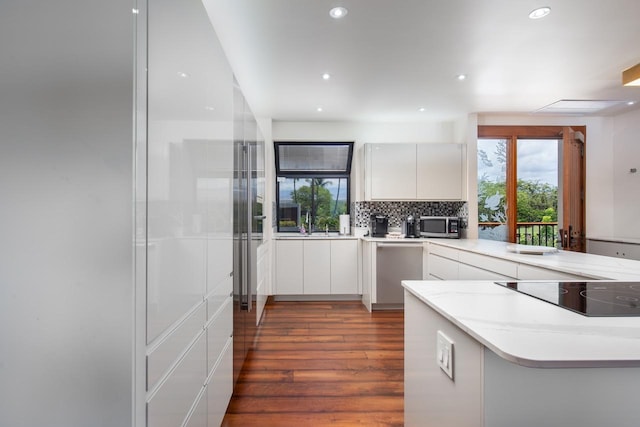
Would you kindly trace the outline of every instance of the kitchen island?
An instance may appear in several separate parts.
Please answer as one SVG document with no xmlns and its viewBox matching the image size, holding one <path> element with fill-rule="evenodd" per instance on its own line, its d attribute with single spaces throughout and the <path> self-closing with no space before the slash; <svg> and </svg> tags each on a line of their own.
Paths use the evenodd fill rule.
<svg viewBox="0 0 640 427">
<path fill-rule="evenodd" d="M 619 427 L 636 426 L 638 422 L 633 402 L 640 388 L 640 317 L 586 317 L 488 281 L 403 281 L 405 292 L 405 426 L 481 426 L 485 427 L 572 426 L 593 427 L 607 425 Z M 447 341 L 453 342 L 452 349 L 448 349 Z"/>
</svg>

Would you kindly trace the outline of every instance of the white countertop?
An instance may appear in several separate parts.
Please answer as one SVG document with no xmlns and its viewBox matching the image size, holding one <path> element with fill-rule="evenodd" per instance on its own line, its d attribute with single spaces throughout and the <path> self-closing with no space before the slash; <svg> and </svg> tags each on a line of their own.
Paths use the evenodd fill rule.
<svg viewBox="0 0 640 427">
<path fill-rule="evenodd" d="M 640 366 L 640 317 L 587 317 L 487 281 L 402 281 L 403 286 L 412 294 L 495 353 L 505 359 L 523 366 L 539 368 L 597 367 L 615 367 Z"/>
<path fill-rule="evenodd" d="M 640 261 L 590 254 L 566 251 L 561 250 L 555 253 L 540 255 L 532 255 L 509 252 L 507 248 L 511 243 L 479 239 L 427 239 L 431 243 L 446 246 L 461 250 L 502 258 L 508 260 L 558 271 L 600 279 L 607 279 L 640 281 Z"/>
</svg>

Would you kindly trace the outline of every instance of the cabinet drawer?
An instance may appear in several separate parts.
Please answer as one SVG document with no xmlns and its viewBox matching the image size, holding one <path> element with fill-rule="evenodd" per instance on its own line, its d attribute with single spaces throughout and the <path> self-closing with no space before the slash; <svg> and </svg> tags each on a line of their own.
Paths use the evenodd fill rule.
<svg viewBox="0 0 640 427">
<path fill-rule="evenodd" d="M 175 362 L 190 343 L 203 329 L 203 327 L 206 322 L 206 307 L 203 303 L 191 316 L 183 321 L 181 325 L 176 328 L 174 332 L 170 335 L 154 350 L 147 357 L 147 390 L 152 389 L 156 384 Z"/>
<path fill-rule="evenodd" d="M 233 389 L 233 338 L 229 338 L 217 365 L 208 382 L 208 402 L 207 409 L 209 426 L 217 426 L 221 425 L 228 404 L 232 395 Z"/>
<path fill-rule="evenodd" d="M 213 318 L 207 329 L 208 365 L 208 372 L 210 372 L 213 368 L 224 348 L 228 339 L 233 333 L 233 297 L 228 297 L 226 303 L 214 319 Z"/>
<path fill-rule="evenodd" d="M 148 426 L 178 426 L 182 425 L 192 406 L 199 394 L 206 379 L 206 338 L 204 332 L 197 341 L 147 404 Z"/>
<path fill-rule="evenodd" d="M 458 261 L 460 252 L 459 250 L 431 243 L 429 243 L 428 248 L 429 255 L 433 254 L 434 255 L 438 255 L 442 257 L 447 258 Z"/>
<path fill-rule="evenodd" d="M 514 262 L 474 253 L 463 251 L 459 251 L 459 261 L 464 264 L 465 264 L 502 275 L 510 278 L 514 278 L 518 277 L 518 264 Z"/>
<path fill-rule="evenodd" d="M 469 265 L 460 263 L 458 271 L 459 275 L 458 279 L 463 280 L 513 280 L 516 276 L 504 276 L 495 272 L 479 268 Z"/>
<path fill-rule="evenodd" d="M 528 265 L 520 264 L 518 267 L 518 279 L 523 280 L 552 280 L 575 279 L 580 280 L 589 279 L 589 277 L 572 274 Z"/>
<path fill-rule="evenodd" d="M 428 258 L 428 274 L 430 277 L 432 276 L 442 280 L 458 280 L 458 262 L 453 260 L 436 255 L 431 254 Z"/>
</svg>

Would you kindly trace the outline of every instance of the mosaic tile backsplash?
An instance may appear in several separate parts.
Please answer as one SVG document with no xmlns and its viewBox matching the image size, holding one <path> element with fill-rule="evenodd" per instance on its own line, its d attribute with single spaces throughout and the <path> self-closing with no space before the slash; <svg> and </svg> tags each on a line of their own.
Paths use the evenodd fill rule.
<svg viewBox="0 0 640 427">
<path fill-rule="evenodd" d="M 464 219 L 468 219 L 468 206 L 466 201 L 442 202 L 416 202 L 398 201 L 370 202 L 363 201 L 352 203 L 351 210 L 352 220 L 354 227 L 368 227 L 371 214 L 380 214 L 387 215 L 389 219 L 389 227 L 401 227 L 407 216 L 411 214 L 417 217 L 422 216 L 456 216 Z"/>
</svg>

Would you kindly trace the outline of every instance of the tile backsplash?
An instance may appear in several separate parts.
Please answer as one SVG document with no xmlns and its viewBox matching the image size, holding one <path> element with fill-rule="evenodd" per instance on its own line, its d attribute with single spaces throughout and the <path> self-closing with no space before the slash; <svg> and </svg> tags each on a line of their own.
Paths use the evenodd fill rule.
<svg viewBox="0 0 640 427">
<path fill-rule="evenodd" d="M 380 214 L 387 215 L 389 219 L 389 227 L 401 227 L 403 222 L 409 214 L 416 216 L 456 216 L 464 219 L 468 219 L 468 206 L 466 201 L 419 202 L 397 201 L 371 202 L 362 201 L 352 203 L 351 211 L 353 226 L 358 227 L 368 227 L 371 214 Z"/>
</svg>

